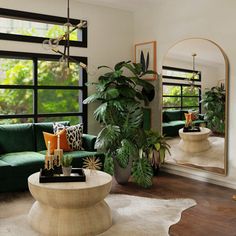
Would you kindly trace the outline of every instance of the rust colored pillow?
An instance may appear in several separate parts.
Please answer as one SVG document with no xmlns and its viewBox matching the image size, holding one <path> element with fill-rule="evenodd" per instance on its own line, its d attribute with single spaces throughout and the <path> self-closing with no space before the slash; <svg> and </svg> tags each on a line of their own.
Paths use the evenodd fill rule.
<svg viewBox="0 0 236 236">
<path fill-rule="evenodd" d="M 71 149 L 68 144 L 66 134 L 66 130 L 64 129 L 62 130 L 56 134 L 46 133 L 48 132 L 43 132 L 45 143 L 47 148 L 48 148 L 48 141 L 50 141 L 50 154 L 53 154 L 55 148 L 56 149 L 57 147 L 57 135 L 60 135 L 60 148 L 64 150 L 62 151 L 71 151 Z"/>
</svg>

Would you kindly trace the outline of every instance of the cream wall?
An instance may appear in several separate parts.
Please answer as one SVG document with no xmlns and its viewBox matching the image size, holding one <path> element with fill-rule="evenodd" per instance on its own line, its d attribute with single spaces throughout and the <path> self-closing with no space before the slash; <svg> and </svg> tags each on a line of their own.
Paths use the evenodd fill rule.
<svg viewBox="0 0 236 236">
<path fill-rule="evenodd" d="M 88 20 L 88 48 L 80 48 L 70 47 L 71 55 L 78 56 L 87 56 L 89 64 L 94 66 L 105 65 L 112 66 L 116 63 L 123 60 L 130 60 L 132 52 L 133 40 L 133 14 L 127 11 L 113 9 L 111 8 L 102 7 L 79 3 L 76 1 L 70 0 L 70 18 L 80 18 Z M 19 10 L 66 17 L 67 0 L 40 0 L 42 1 L 34 0 L 0 0 L 0 7 Z M 27 52 L 50 53 L 50 52 L 44 50 L 41 44 L 33 43 L 26 43 L 0 40 L 0 50 L 19 51 Z M 89 126 L 87 131 L 92 134 L 96 134 L 100 129 L 99 125 L 94 119 L 92 115 L 95 108 L 94 104 L 88 105 L 88 113 L 89 117 L 88 122 Z M 97 75 L 88 77 L 89 82 L 95 81 L 97 79 Z M 95 89 L 90 86 L 88 90 L 89 94 Z"/>
<path fill-rule="evenodd" d="M 235 45 L 236 29 L 233 24 L 236 20 L 235 10 L 236 8 L 236 0 L 231 0 L 162 0 L 150 9 L 145 9 L 138 11 L 134 14 L 134 23 L 135 27 L 134 42 L 141 42 L 153 40 L 157 40 L 157 63 L 159 72 L 161 71 L 162 61 L 169 48 L 173 46 L 177 42 L 184 39 L 194 37 L 200 37 L 210 39 L 222 47 L 228 57 L 231 66 L 229 76 L 229 114 L 228 118 L 229 122 L 228 163 L 228 175 L 224 177 L 218 175 L 170 165 L 166 167 L 167 171 L 190 177 L 207 181 L 231 187 L 236 189 L 236 157 L 235 144 L 236 122 L 233 121 L 236 119 L 236 106 L 234 105 L 236 100 L 236 95 L 235 91 L 236 87 L 235 80 L 236 73 L 234 65 L 236 64 L 236 49 Z M 160 109 L 156 103 L 157 109 L 153 112 L 160 114 Z M 160 121 L 156 118 L 156 127 Z"/>
</svg>

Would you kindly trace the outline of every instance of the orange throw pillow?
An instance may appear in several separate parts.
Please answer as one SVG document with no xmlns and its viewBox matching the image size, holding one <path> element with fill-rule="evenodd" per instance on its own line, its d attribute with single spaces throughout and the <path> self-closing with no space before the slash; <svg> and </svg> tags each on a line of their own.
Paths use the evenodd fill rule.
<svg viewBox="0 0 236 236">
<path fill-rule="evenodd" d="M 43 132 L 44 138 L 45 143 L 47 148 L 48 144 L 48 141 L 50 141 L 50 154 L 52 154 L 54 153 L 54 149 L 57 149 L 57 135 L 60 135 L 60 148 L 64 150 L 62 151 L 71 151 L 71 149 L 68 144 L 66 134 L 66 130 L 64 129 L 62 130 L 56 134 L 46 133 L 48 132 Z"/>
</svg>

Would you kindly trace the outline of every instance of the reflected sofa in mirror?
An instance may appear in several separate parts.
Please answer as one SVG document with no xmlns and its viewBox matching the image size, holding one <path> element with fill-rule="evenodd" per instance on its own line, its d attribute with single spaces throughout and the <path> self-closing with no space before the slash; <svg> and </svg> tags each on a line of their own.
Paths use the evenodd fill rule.
<svg viewBox="0 0 236 236">
<path fill-rule="evenodd" d="M 190 38 L 177 43 L 169 49 L 163 61 L 162 74 L 162 133 L 166 136 L 171 147 L 171 155 L 167 154 L 166 159 L 166 163 L 184 166 L 212 172 L 218 174 L 226 175 L 227 165 L 227 111 L 228 103 L 227 99 L 228 87 L 228 63 L 226 55 L 218 45 L 210 40 L 198 38 Z"/>
</svg>

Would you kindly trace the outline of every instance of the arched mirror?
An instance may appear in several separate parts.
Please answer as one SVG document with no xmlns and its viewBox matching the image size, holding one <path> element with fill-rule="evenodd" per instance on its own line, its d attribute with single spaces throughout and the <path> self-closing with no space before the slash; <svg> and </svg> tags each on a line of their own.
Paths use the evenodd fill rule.
<svg viewBox="0 0 236 236">
<path fill-rule="evenodd" d="M 163 61 L 162 74 L 162 133 L 166 136 L 171 147 L 171 155 L 167 154 L 166 159 L 167 163 L 209 171 L 214 173 L 226 175 L 227 151 L 227 112 L 228 102 L 227 98 L 228 88 L 228 63 L 227 58 L 222 49 L 215 43 L 209 40 L 198 38 L 187 39 L 177 43 L 169 49 Z"/>
</svg>

